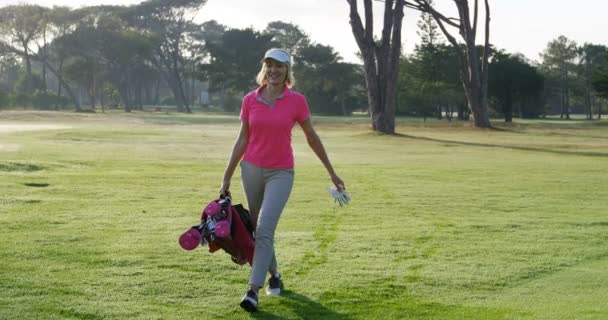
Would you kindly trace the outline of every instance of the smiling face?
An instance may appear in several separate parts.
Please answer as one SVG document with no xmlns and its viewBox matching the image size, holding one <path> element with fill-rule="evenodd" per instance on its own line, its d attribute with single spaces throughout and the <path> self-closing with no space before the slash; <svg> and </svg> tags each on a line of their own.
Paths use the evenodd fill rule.
<svg viewBox="0 0 608 320">
<path fill-rule="evenodd" d="M 277 61 L 273 59 L 266 59 L 264 62 L 266 70 L 266 75 L 265 73 L 266 79 L 268 84 L 273 86 L 277 85 L 281 85 L 285 84 L 287 78 L 288 70 L 288 66 L 285 64 Z"/>
</svg>

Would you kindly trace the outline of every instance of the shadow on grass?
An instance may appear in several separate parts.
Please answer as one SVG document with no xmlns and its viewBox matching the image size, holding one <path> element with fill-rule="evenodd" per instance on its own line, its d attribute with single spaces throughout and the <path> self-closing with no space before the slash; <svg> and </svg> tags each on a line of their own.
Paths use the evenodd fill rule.
<svg viewBox="0 0 608 320">
<path fill-rule="evenodd" d="M 44 169 L 44 167 L 28 163 L 23 163 L 9 162 L 5 164 L 1 163 L 0 164 L 0 171 L 9 172 L 30 172 L 39 171 Z"/>
<path fill-rule="evenodd" d="M 526 130 L 533 129 L 543 129 L 543 131 L 537 132 L 533 132 L 534 135 L 549 136 L 558 136 L 580 138 L 586 138 L 604 140 L 608 140 L 608 136 L 603 136 L 582 134 L 581 132 L 587 132 L 585 131 L 591 128 L 587 127 L 568 128 L 576 131 L 576 133 L 570 133 L 562 131 L 557 132 L 555 131 L 546 131 L 546 127 L 539 126 L 527 125 L 518 124 L 517 126 L 506 126 L 498 127 L 496 126 L 488 130 L 507 132 L 517 134 L 532 134 Z M 561 130 L 558 128 L 552 128 L 552 130 Z M 593 126 L 599 126 L 597 125 L 593 124 Z"/>
<path fill-rule="evenodd" d="M 578 133 L 574 134 L 567 133 L 561 132 L 547 132 L 549 133 L 545 133 L 542 135 L 549 136 L 554 136 L 571 137 L 586 138 L 595 139 L 599 139 L 608 140 L 608 136 L 603 136 L 587 135 L 583 135 Z"/>
<path fill-rule="evenodd" d="M 41 187 L 39 188 L 46 187 L 47 187 L 51 184 L 45 183 L 23 183 L 23 185 L 30 187 Z"/>
<path fill-rule="evenodd" d="M 350 316 L 338 313 L 307 297 L 289 290 L 284 290 L 282 294 L 280 303 L 283 308 L 288 309 L 300 319 L 319 319 L 342 320 L 348 320 L 352 319 Z M 292 319 L 292 317 L 286 317 L 263 311 L 263 305 L 261 310 L 251 314 L 251 317 L 257 319 L 275 319 L 279 320 L 288 319 Z"/>
<path fill-rule="evenodd" d="M 436 142 L 449 144 L 453 144 L 469 146 L 481 147 L 500 148 L 514 150 L 536 152 L 553 154 L 566 155 L 578 156 L 595 157 L 608 157 L 608 153 L 585 151 L 575 151 L 555 150 L 551 149 L 530 147 L 516 146 L 504 145 L 468 142 L 440 139 L 424 137 L 398 133 L 394 135 L 397 137 Z"/>
</svg>

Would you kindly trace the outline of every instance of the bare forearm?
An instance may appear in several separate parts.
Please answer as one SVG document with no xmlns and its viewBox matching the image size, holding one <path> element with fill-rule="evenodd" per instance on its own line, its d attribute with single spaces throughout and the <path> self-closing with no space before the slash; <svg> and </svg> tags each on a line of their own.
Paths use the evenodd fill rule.
<svg viewBox="0 0 608 320">
<path fill-rule="evenodd" d="M 224 181 L 229 181 L 232 177 L 240 159 L 242 158 L 247 146 L 247 141 L 243 141 L 238 139 L 235 143 L 227 166 L 223 177 Z"/>
<path fill-rule="evenodd" d="M 332 177 L 336 175 L 333 168 L 326 151 L 318 135 L 314 134 L 315 135 L 307 139 L 309 145 L 314 152 L 323 164 L 326 169 L 328 173 Z"/>
</svg>

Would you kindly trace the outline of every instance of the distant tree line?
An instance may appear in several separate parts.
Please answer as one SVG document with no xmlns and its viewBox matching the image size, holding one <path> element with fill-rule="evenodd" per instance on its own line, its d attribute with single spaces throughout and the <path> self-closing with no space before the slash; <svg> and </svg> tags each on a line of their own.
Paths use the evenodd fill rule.
<svg viewBox="0 0 608 320">
<path fill-rule="evenodd" d="M 0 108 L 25 107 L 47 110 L 73 109 L 79 111 L 120 108 L 128 112 L 150 106 L 173 106 L 177 112 L 191 112 L 195 109 L 213 109 L 231 112 L 238 110 L 242 94 L 256 87 L 255 78 L 264 52 L 271 47 L 284 47 L 293 55 L 296 72 L 296 89 L 306 94 L 314 113 L 333 115 L 349 115 L 356 111 L 369 112 L 366 70 L 363 64 L 345 63 L 333 47 L 316 43 L 297 25 L 280 21 L 270 22 L 264 30 L 230 28 L 213 20 L 198 24 L 193 20 L 197 12 L 204 9 L 205 0 L 149 0 L 133 6 L 99 6 L 77 9 L 28 5 L 13 5 L 0 8 Z M 605 110 L 608 97 L 608 50 L 606 46 L 586 43 L 581 46 L 561 35 L 547 45 L 538 64 L 522 56 L 489 46 L 487 51 L 488 103 L 490 115 L 511 121 L 513 117 L 532 118 L 554 113 L 568 119 L 572 113 L 585 113 L 588 119 L 599 118 Z M 463 51 L 477 59 L 481 69 L 486 47 L 456 42 L 438 31 L 437 18 L 442 16 L 424 6 L 433 1 L 416 1 L 423 13 L 417 27 L 421 41 L 410 55 L 398 53 L 397 73 L 390 72 L 390 66 L 382 66 L 390 77 L 386 85 L 397 92 L 394 113 L 399 115 L 468 120 L 471 115 L 462 73 Z M 371 47 L 382 40 L 371 38 Z"/>
<path fill-rule="evenodd" d="M 531 61 L 522 55 L 510 53 L 490 46 L 489 54 L 488 81 L 489 111 L 495 117 L 503 117 L 506 122 L 511 122 L 513 117 L 528 118 L 544 117 L 549 114 L 558 114 L 563 118 L 569 118 L 571 112 L 587 114 L 587 119 L 600 118 L 605 111 L 608 93 L 608 50 L 606 46 L 586 43 L 581 46 L 563 36 L 559 36 L 557 39 L 550 41 L 541 56 L 542 60 L 540 64 Z M 411 55 L 402 57 L 399 85 L 397 114 L 450 119 L 454 117 L 464 120 L 469 118 L 470 112 L 460 78 L 461 66 L 455 46 L 446 44 L 442 35 L 438 32 L 436 23 L 429 13 L 423 13 L 418 23 L 418 34 L 421 40 Z M 478 45 L 477 50 L 481 53 L 483 48 Z"/>
<path fill-rule="evenodd" d="M 214 21 L 208 21 L 200 24 L 192 21 L 196 14 L 205 4 L 206 0 L 149 0 L 133 6 L 99 6 L 76 9 L 65 7 L 50 8 L 34 5 L 14 5 L 0 8 L 0 108 L 13 107 L 30 107 L 49 110 L 72 108 L 78 111 L 121 107 L 126 111 L 142 110 L 145 105 L 160 106 L 173 104 L 178 112 L 192 112 L 194 106 L 230 111 L 238 110 L 242 94 L 256 87 L 255 80 L 264 52 L 272 47 L 283 47 L 293 53 L 298 90 L 305 92 L 312 109 L 318 114 L 350 115 L 354 109 L 366 109 L 365 90 L 361 67 L 355 64 L 345 63 L 332 47 L 315 43 L 296 25 L 279 21 L 272 22 L 262 31 L 229 28 Z"/>
</svg>

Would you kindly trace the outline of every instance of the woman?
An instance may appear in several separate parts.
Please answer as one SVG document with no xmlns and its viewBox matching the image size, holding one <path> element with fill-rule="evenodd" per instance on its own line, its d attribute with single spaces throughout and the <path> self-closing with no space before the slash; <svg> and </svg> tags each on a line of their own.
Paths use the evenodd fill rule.
<svg viewBox="0 0 608 320">
<path fill-rule="evenodd" d="M 294 178 L 294 162 L 291 144 L 291 131 L 296 122 L 301 126 L 310 146 L 326 168 L 333 183 L 338 190 L 344 190 L 344 183 L 336 174 L 319 137 L 312 126 L 309 109 L 304 96 L 290 89 L 295 83 L 289 54 L 283 49 L 271 49 L 265 54 L 260 72 L 256 78 L 260 88 L 247 94 L 243 99 L 240 117 L 241 121 L 240 131 L 235 143 L 224 175 L 220 193 L 225 194 L 229 192 L 231 178 L 240 159 L 241 177 L 244 191 L 255 228 L 255 250 L 248 290 L 240 303 L 241 307 L 250 312 L 258 310 L 258 290 L 263 287 L 266 271 L 270 275 L 266 292 L 270 296 L 280 294 L 283 286 L 274 251 L 274 234 L 279 218 L 291 192 Z"/>
</svg>

